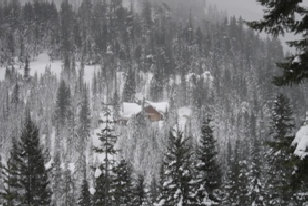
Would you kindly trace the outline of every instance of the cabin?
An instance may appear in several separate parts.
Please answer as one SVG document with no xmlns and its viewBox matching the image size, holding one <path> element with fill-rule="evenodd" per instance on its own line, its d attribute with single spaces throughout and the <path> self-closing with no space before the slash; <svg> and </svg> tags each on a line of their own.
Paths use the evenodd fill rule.
<svg viewBox="0 0 308 206">
<path fill-rule="evenodd" d="M 147 117 L 150 121 L 155 122 L 163 120 L 163 114 L 157 111 L 152 105 L 149 105 L 144 107 L 144 112 Z"/>
<path fill-rule="evenodd" d="M 156 122 L 164 120 L 164 115 L 168 110 L 169 104 L 165 102 L 160 102 L 156 103 L 143 100 L 143 102 L 135 103 L 123 102 L 121 106 L 121 112 L 120 116 L 117 121 L 117 124 L 122 125 L 127 125 L 127 122 L 132 118 L 136 116 L 141 115 L 145 116 L 148 120 L 152 122 Z"/>
</svg>

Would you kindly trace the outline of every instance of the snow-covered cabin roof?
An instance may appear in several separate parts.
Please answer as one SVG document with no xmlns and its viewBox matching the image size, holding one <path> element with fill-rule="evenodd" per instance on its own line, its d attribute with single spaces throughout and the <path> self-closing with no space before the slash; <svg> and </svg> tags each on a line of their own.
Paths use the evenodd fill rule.
<svg viewBox="0 0 308 206">
<path fill-rule="evenodd" d="M 157 102 L 145 101 L 146 105 L 150 105 L 154 107 L 154 108 L 157 112 L 164 113 L 168 111 L 169 111 L 169 102 Z"/>
<path fill-rule="evenodd" d="M 141 112 L 142 110 L 142 106 L 135 103 L 133 103 L 123 102 L 122 107 L 122 112 L 121 110 L 122 114 L 121 113 L 122 117 L 127 118 L 131 118 L 132 116 L 137 114 Z"/>
<path fill-rule="evenodd" d="M 292 144 L 292 145 L 296 146 L 296 148 L 294 154 L 298 156 L 302 159 L 304 159 L 307 155 L 308 157 L 308 124 L 304 124 L 306 125 L 303 125 L 297 133 L 296 132 L 295 138 Z"/>
<path fill-rule="evenodd" d="M 121 116 L 125 118 L 130 118 L 135 115 L 141 112 L 142 110 L 142 106 L 141 104 L 133 103 L 123 102 L 121 112 Z M 169 110 L 169 103 L 167 102 L 155 102 L 145 101 L 145 106 L 151 105 L 157 112 L 164 113 Z"/>
</svg>

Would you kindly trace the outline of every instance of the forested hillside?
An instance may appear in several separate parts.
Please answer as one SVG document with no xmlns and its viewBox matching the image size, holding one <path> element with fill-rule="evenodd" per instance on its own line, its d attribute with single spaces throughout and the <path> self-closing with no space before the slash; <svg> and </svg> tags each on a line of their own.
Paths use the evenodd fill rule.
<svg viewBox="0 0 308 206">
<path fill-rule="evenodd" d="M 229 17 L 201 1 L 190 7 L 185 1 L 124 1 L 82 0 L 78 3 L 65 0 L 61 2 L 9 0 L 0 2 L 0 152 L 1 157 L 0 194 L 0 205 L 93 205 L 97 206 L 106 205 L 155 205 L 159 206 L 196 205 L 302 205 L 307 201 L 307 182 L 302 180 L 296 166 L 301 160 L 294 152 L 297 143 L 306 138 L 295 134 L 305 120 L 308 100 L 306 95 L 308 90 L 306 83 L 291 87 L 277 87 L 272 84 L 272 78 L 280 72 L 275 63 L 285 58 L 280 39 L 261 36 L 247 27 L 242 18 Z M 296 153 L 305 158 L 307 153 Z M 301 135 L 306 134 L 303 127 Z"/>
</svg>

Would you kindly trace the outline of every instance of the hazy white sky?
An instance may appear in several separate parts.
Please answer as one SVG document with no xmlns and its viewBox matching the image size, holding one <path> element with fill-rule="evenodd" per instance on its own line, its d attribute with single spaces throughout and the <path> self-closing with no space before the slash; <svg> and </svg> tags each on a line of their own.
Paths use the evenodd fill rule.
<svg viewBox="0 0 308 206">
<path fill-rule="evenodd" d="M 222 10 L 227 12 L 228 16 L 233 16 L 233 15 L 237 16 L 241 16 L 246 20 L 253 20 L 260 19 L 262 16 L 262 7 L 256 3 L 256 0 L 207 0 L 208 4 L 216 5 L 219 10 Z"/>
<path fill-rule="evenodd" d="M 241 16 L 246 20 L 257 20 L 261 18 L 263 13 L 262 10 L 263 8 L 255 1 L 257 0 L 207 0 L 208 3 L 216 5 L 218 9 L 220 9 L 226 11 L 228 15 L 232 15 Z M 303 4 L 308 7 L 308 0 L 303 0 Z"/>
<path fill-rule="evenodd" d="M 261 19 L 263 15 L 263 7 L 259 5 L 256 1 L 257 0 L 207 0 L 205 1 L 209 3 L 208 4 L 216 5 L 219 10 L 226 11 L 226 12 L 228 16 L 232 16 L 234 15 L 238 17 L 241 16 L 246 20 L 248 21 Z M 294 36 L 290 35 L 286 35 L 285 37 L 281 37 L 282 41 L 286 41 L 294 39 Z M 303 5 L 308 7 L 308 0 L 303 0 Z M 287 51 L 289 49 L 288 48 L 285 44 L 284 47 Z"/>
</svg>

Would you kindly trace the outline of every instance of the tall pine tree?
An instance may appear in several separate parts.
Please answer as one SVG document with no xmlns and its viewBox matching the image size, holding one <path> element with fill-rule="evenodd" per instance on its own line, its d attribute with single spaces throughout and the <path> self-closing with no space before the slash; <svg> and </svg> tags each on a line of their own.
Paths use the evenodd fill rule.
<svg viewBox="0 0 308 206">
<path fill-rule="evenodd" d="M 159 205 L 167 206 L 172 205 L 195 205 L 194 188 L 195 185 L 192 184 L 193 180 L 191 168 L 191 154 L 190 147 L 188 144 L 188 139 L 184 138 L 182 133 L 180 132 L 171 131 L 169 137 L 169 143 L 167 147 L 164 160 L 164 172 L 163 176 L 164 182 L 162 186 L 161 196 L 159 199 Z"/>
<path fill-rule="evenodd" d="M 13 138 L 12 143 L 12 147 L 9 160 L 7 161 L 7 165 L 6 167 L 2 166 L 2 174 L 4 177 L 4 189 L 2 193 L 1 191 L 1 199 L 3 199 L 3 202 L 4 206 L 12 206 L 19 205 L 21 202 L 21 198 L 20 194 L 21 194 L 23 189 L 21 184 L 20 181 L 20 166 L 19 168 L 20 162 L 20 157 L 19 159 L 20 151 L 19 146 L 15 139 L 16 138 Z"/>
<path fill-rule="evenodd" d="M 126 80 L 124 85 L 123 96 L 123 101 L 126 102 L 133 102 L 134 100 L 135 95 L 136 91 L 135 73 L 132 68 L 129 68 L 128 71 L 128 75 L 127 73 Z"/>
<path fill-rule="evenodd" d="M 247 162 L 240 156 L 244 155 L 240 152 L 241 143 L 238 139 L 236 142 L 231 160 L 231 166 L 230 170 L 229 179 L 228 194 L 226 202 L 225 200 L 226 205 L 235 205 L 237 206 L 248 205 L 250 204 L 249 197 L 248 182 L 247 175 L 248 177 L 247 166 Z"/>
<path fill-rule="evenodd" d="M 125 205 L 129 206 L 136 205 L 133 202 L 134 195 L 133 191 L 132 172 L 132 167 L 129 163 L 124 160 L 122 160 L 113 168 L 114 178 L 112 184 L 114 201 L 115 205 Z"/>
<path fill-rule="evenodd" d="M 292 197 L 294 188 L 291 183 L 292 178 L 293 166 L 292 159 L 294 148 L 290 147 L 294 138 L 293 130 L 294 126 L 293 113 L 291 108 L 290 101 L 288 98 L 281 94 L 278 94 L 275 100 L 272 111 L 271 128 L 271 139 L 268 143 L 271 149 L 268 155 L 268 160 L 271 166 L 269 173 L 269 179 L 267 182 L 267 191 L 268 195 L 267 200 L 267 205 L 288 204 Z"/>
<path fill-rule="evenodd" d="M 307 21 L 308 17 L 307 13 L 308 9 L 301 4 L 303 0 L 276 1 L 268 0 L 257 0 L 262 6 L 266 7 L 264 16 L 261 21 L 250 22 L 249 24 L 253 29 L 266 32 L 275 36 L 282 35 L 286 33 L 290 33 L 300 35 L 300 39 L 289 42 L 288 43 L 290 46 L 296 49 L 298 55 L 294 55 L 287 57 L 285 62 L 277 64 L 283 70 L 283 74 L 274 78 L 274 83 L 279 86 L 285 85 L 289 85 L 301 83 L 304 79 L 308 78 L 307 72 L 308 64 L 308 53 L 307 46 L 308 48 L 307 33 L 308 26 Z M 296 17 L 301 16 L 300 19 Z"/>
<path fill-rule="evenodd" d="M 92 205 L 91 194 L 89 190 L 89 188 L 88 183 L 86 179 L 86 174 L 85 176 L 82 183 L 81 193 L 80 197 L 78 201 L 78 205 L 81 206 L 88 206 Z"/>
<path fill-rule="evenodd" d="M 136 181 L 134 192 L 134 205 L 139 206 L 145 205 L 145 204 L 147 201 L 147 195 L 145 189 L 145 185 L 144 176 L 142 174 L 138 174 Z"/>
<path fill-rule="evenodd" d="M 50 205 L 51 201 L 51 191 L 49 188 L 48 172 L 45 168 L 44 157 L 39 138 L 39 133 L 37 127 L 31 119 L 30 112 L 27 110 L 24 127 L 22 132 L 19 145 L 21 153 L 19 154 L 20 162 L 19 167 L 20 183 L 24 191 L 22 194 L 21 204 L 39 206 Z"/>
<path fill-rule="evenodd" d="M 213 131 L 211 125 L 211 120 L 209 117 L 203 121 L 201 128 L 201 135 L 200 144 L 197 151 L 198 164 L 197 164 L 196 168 L 198 175 L 200 187 L 198 188 L 200 189 L 198 197 L 199 201 L 203 203 L 206 198 L 208 193 L 210 200 L 217 201 L 213 194 L 214 190 L 219 189 L 221 184 L 221 173 L 219 165 L 217 162 L 217 154 L 215 146 L 216 141 L 214 140 Z"/>
<path fill-rule="evenodd" d="M 111 109 L 106 104 L 106 108 L 104 114 L 103 120 L 100 120 L 99 123 L 101 123 L 103 128 L 100 133 L 97 134 L 99 139 L 101 142 L 101 146 L 94 148 L 96 152 L 104 154 L 105 157 L 104 162 L 97 170 L 101 170 L 101 174 L 99 176 L 96 180 L 96 185 L 94 197 L 94 205 L 97 206 L 103 205 L 107 206 L 108 205 L 112 205 L 112 189 L 111 185 L 112 176 L 111 171 L 114 165 L 114 161 L 111 160 L 111 156 L 115 155 L 117 152 L 114 146 L 117 140 L 117 135 L 115 135 L 114 126 L 115 121 L 113 119 Z"/>
</svg>

